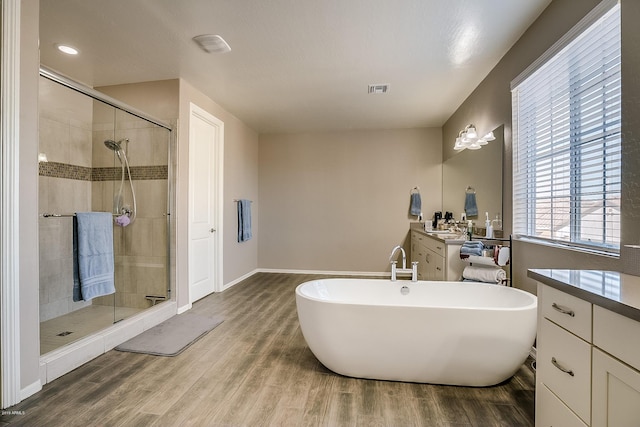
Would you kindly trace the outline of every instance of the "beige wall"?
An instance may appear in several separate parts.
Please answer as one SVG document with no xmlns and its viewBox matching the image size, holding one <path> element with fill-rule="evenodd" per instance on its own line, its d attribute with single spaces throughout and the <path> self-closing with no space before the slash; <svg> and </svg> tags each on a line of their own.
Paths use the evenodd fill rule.
<svg viewBox="0 0 640 427">
<path fill-rule="evenodd" d="M 178 108 L 179 84 L 177 79 L 170 80 L 154 81 L 148 82 L 102 87 L 96 87 L 95 89 L 111 97 L 121 101 L 139 110 L 165 122 L 170 123 L 174 121 L 178 118 Z"/>
<path fill-rule="evenodd" d="M 578 2 L 571 0 L 554 0 L 550 5 L 445 124 L 443 128 L 443 142 L 444 160 L 453 154 L 453 142 L 458 131 L 468 123 L 475 123 L 479 129 L 492 129 L 504 123 L 505 129 L 504 184 L 503 188 L 504 228 L 511 232 L 512 202 L 512 166 L 511 103 L 510 82 L 597 5 L 600 0 L 585 0 Z M 638 91 L 640 87 L 636 73 L 640 52 L 637 48 L 639 40 L 637 23 L 640 18 L 640 7 L 635 0 L 622 0 L 623 52 L 623 127 L 625 155 L 623 159 L 624 187 L 622 199 L 623 210 L 622 219 L 623 238 L 625 243 L 640 243 L 640 226 L 638 206 L 640 199 L 639 180 L 637 174 L 640 155 L 634 135 L 635 129 L 630 125 L 633 119 L 638 126 Z M 579 268 L 621 270 L 626 259 L 637 255 L 622 251 L 623 260 L 611 257 L 591 255 L 581 252 L 522 242 L 515 242 L 513 254 L 514 285 L 535 293 L 535 282 L 526 277 L 528 268 Z"/>
<path fill-rule="evenodd" d="M 636 0 L 622 0 L 621 4 L 622 12 L 622 130 L 623 137 L 622 154 L 622 174 L 621 227 L 623 243 L 636 245 L 640 243 L 640 144 L 638 130 L 640 126 L 640 28 L 638 24 L 640 17 L 640 3 Z M 622 268 L 625 272 L 636 275 L 640 275 L 640 249 L 629 249 L 622 247 Z"/>
<path fill-rule="evenodd" d="M 187 274 L 188 258 L 187 222 L 188 190 L 188 173 L 189 155 L 188 151 L 189 131 L 189 115 L 190 103 L 193 103 L 224 122 L 224 155 L 223 246 L 224 256 L 223 265 L 224 285 L 231 282 L 258 269 L 258 242 L 260 238 L 258 220 L 260 205 L 258 198 L 258 134 L 241 121 L 187 82 L 180 79 L 178 162 L 177 192 L 178 236 L 178 307 L 188 304 L 186 298 L 188 286 Z M 233 199 L 244 198 L 252 200 L 253 230 L 253 238 L 247 242 L 237 243 L 237 215 L 236 204 Z"/>
<path fill-rule="evenodd" d="M 259 264 L 261 268 L 274 269 L 362 272 L 380 272 L 389 270 L 388 257 L 394 245 L 407 243 L 410 218 L 408 214 L 410 191 L 416 185 L 421 189 L 423 211 L 429 218 L 434 210 L 441 210 L 441 129 L 417 129 L 260 135 L 259 167 L 260 215 Z"/>
</svg>

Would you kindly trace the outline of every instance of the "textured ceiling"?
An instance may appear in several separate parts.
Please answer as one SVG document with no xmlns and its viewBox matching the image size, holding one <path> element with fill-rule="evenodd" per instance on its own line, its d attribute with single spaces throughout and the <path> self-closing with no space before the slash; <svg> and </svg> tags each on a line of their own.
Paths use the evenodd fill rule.
<svg viewBox="0 0 640 427">
<path fill-rule="evenodd" d="M 260 133 L 441 126 L 551 1 L 549 0 L 158 0 L 40 0 L 40 43 L 42 64 L 94 87 L 135 82 L 183 78 Z M 203 52 L 191 38 L 206 33 L 221 35 L 233 49 L 230 53 L 214 55 Z M 76 46 L 82 52 L 76 57 L 65 56 L 55 49 L 57 42 Z M 367 85 L 389 83 L 387 94 L 367 94 Z"/>
</svg>

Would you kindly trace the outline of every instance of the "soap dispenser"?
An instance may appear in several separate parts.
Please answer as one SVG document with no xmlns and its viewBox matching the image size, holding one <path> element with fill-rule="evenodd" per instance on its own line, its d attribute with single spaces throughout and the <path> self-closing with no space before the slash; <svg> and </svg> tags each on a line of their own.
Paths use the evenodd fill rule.
<svg viewBox="0 0 640 427">
<path fill-rule="evenodd" d="M 497 213 L 495 218 L 492 223 L 493 230 L 502 230 L 502 221 L 500 218 L 500 214 Z"/>
<path fill-rule="evenodd" d="M 489 219 L 488 212 L 485 212 L 486 219 L 485 223 L 485 227 L 486 231 L 485 236 L 487 238 L 493 238 L 493 232 L 491 220 Z"/>
</svg>

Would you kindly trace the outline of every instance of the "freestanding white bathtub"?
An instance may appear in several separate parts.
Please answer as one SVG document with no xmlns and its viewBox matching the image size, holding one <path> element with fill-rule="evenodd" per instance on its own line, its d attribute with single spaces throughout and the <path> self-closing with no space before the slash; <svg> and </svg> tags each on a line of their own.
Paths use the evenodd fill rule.
<svg viewBox="0 0 640 427">
<path fill-rule="evenodd" d="M 296 288 L 296 304 L 302 332 L 311 351 L 324 366 L 337 373 L 350 377 L 424 383 L 475 386 L 490 386 L 510 378 L 524 362 L 528 355 L 536 335 L 537 297 L 519 289 L 496 285 L 467 282 L 417 282 L 368 279 L 325 279 L 303 283 Z"/>
</svg>

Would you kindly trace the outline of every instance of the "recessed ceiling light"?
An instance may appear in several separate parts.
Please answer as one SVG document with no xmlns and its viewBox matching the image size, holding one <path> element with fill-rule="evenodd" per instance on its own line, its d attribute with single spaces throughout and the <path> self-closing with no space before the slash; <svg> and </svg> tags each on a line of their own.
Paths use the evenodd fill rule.
<svg viewBox="0 0 640 427">
<path fill-rule="evenodd" d="M 378 94 L 385 93 L 389 90 L 389 85 L 387 84 L 377 84 L 373 85 L 369 85 L 368 88 L 368 93 L 373 94 Z"/>
<path fill-rule="evenodd" d="M 193 37 L 193 39 L 202 49 L 209 53 L 223 53 L 230 52 L 231 49 L 227 42 L 219 35 L 206 34 L 197 36 Z"/>
<path fill-rule="evenodd" d="M 62 44 L 57 44 L 56 46 L 58 50 L 66 54 L 71 55 L 76 55 L 80 52 L 77 49 L 71 46 Z"/>
</svg>

